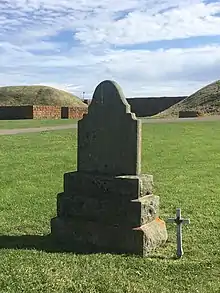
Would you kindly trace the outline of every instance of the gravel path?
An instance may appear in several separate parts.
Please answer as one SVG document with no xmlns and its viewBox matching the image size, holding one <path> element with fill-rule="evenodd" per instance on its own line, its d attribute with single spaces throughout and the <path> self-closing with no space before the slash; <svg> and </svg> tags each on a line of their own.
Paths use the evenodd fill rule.
<svg viewBox="0 0 220 293">
<path fill-rule="evenodd" d="M 47 127 L 30 128 L 16 129 L 4 129 L 0 130 L 0 135 L 13 135 L 17 134 L 30 133 L 48 131 L 58 130 L 71 129 L 75 129 L 77 128 L 77 124 L 70 124 L 68 125 L 59 126 Z M 220 115 L 218 116 L 203 117 L 197 118 L 180 118 L 182 119 L 177 118 L 173 119 L 169 118 L 161 119 L 146 119 L 142 120 L 142 123 L 174 123 L 189 122 L 193 122 L 212 121 L 216 121 L 220 120 Z"/>
<path fill-rule="evenodd" d="M 77 128 L 77 124 L 69 124 L 69 125 L 45 127 L 32 128 L 28 128 L 12 129 L 4 129 L 0 130 L 0 135 L 11 135 L 27 133 L 41 132 L 48 131 L 58 130 L 69 129 L 73 129 Z"/>
</svg>

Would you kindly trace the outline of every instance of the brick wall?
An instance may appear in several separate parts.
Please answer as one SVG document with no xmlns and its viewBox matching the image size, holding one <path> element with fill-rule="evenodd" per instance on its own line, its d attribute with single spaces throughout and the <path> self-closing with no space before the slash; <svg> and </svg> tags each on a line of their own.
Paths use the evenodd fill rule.
<svg viewBox="0 0 220 293">
<path fill-rule="evenodd" d="M 60 119 L 61 117 L 61 107 L 59 106 L 38 106 L 34 105 L 33 108 L 33 118 L 36 119 Z"/>
<path fill-rule="evenodd" d="M 69 119 L 79 119 L 83 118 L 83 115 L 88 113 L 88 108 L 86 107 L 69 107 L 68 112 Z"/>
</svg>

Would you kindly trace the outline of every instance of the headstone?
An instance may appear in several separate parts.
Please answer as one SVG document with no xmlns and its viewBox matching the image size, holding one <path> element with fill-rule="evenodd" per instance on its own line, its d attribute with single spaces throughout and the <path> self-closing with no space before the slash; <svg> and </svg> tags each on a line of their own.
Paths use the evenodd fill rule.
<svg viewBox="0 0 220 293">
<path fill-rule="evenodd" d="M 51 220 L 51 235 L 62 242 L 63 249 L 73 251 L 79 248 L 87 252 L 100 252 L 127 253 L 145 256 L 153 249 L 167 241 L 167 234 L 165 223 L 159 219 L 159 197 L 152 194 L 153 184 L 153 175 L 141 174 L 141 121 L 136 118 L 135 114 L 130 112 L 130 108 L 120 88 L 114 81 L 104 81 L 97 86 L 87 113 L 78 123 L 78 138 L 77 171 L 64 174 L 64 192 L 58 194 L 57 205 L 57 217 Z"/>
<path fill-rule="evenodd" d="M 181 258 L 183 254 L 182 241 L 182 225 L 185 224 L 190 224 L 190 219 L 183 219 L 181 216 L 181 210 L 182 209 L 178 208 L 176 210 L 176 218 L 169 218 L 167 221 L 167 223 L 176 223 L 177 225 L 177 257 L 180 258 Z"/>
</svg>

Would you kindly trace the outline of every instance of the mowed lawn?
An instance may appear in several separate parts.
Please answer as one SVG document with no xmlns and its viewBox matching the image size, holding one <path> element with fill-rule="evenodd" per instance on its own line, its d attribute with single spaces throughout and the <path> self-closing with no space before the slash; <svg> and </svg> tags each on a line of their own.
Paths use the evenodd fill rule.
<svg viewBox="0 0 220 293">
<path fill-rule="evenodd" d="M 0 268 L 0 292 L 49 292 L 84 292 L 131 293 L 204 292 L 220 292 L 220 154 L 220 122 L 209 122 L 187 123 L 147 124 L 143 125 L 142 166 L 142 173 L 154 174 L 155 194 L 160 196 L 160 215 L 163 220 L 175 215 L 176 207 L 181 207 L 183 216 L 191 218 L 191 224 L 183 227 L 183 245 L 185 254 L 181 260 L 174 259 L 176 247 L 175 226 L 171 224 L 167 225 L 169 238 L 166 246 L 151 254 L 149 258 L 141 258 L 133 256 L 120 256 L 107 254 L 79 255 L 71 253 L 50 253 L 38 250 L 7 249 L 7 243 L 5 235 L 47 235 L 50 231 L 50 219 L 56 215 L 56 199 L 57 193 L 62 191 L 63 173 L 75 170 L 76 166 L 76 153 L 77 143 L 75 130 L 68 130 L 9 136 L 1 136 L 0 151 L 0 174 L 1 178 L 0 201 Z"/>
<path fill-rule="evenodd" d="M 0 120 L 0 130 L 3 129 L 11 129 L 26 128 L 45 127 L 56 126 L 69 124 L 73 124 L 77 123 L 77 119 L 47 119 L 43 120 L 33 119 L 22 119 L 20 120 Z"/>
</svg>

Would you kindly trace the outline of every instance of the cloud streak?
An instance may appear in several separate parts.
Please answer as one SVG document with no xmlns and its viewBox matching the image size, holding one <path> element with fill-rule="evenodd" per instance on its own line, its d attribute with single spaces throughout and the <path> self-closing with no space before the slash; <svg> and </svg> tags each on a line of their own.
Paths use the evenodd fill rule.
<svg viewBox="0 0 220 293">
<path fill-rule="evenodd" d="M 84 90 L 89 97 L 98 83 L 105 79 L 113 79 L 120 83 L 127 96 L 145 96 L 182 95 L 189 94 L 208 83 L 219 78 L 220 74 L 220 7 L 219 1 L 157 0 L 153 1 L 137 0 L 78 0 L 74 1 L 36 0 L 7 0 L 0 3 L 0 54 L 1 73 L 0 85 L 31 84 L 41 84 L 52 85 L 72 92 L 79 95 Z M 178 40 L 203 36 L 197 46 L 185 48 L 178 47 Z M 148 48 L 148 44 L 153 41 L 158 43 L 153 50 Z M 163 40 L 170 41 L 170 47 L 164 49 Z M 209 44 L 202 42 L 205 36 L 209 37 Z"/>
</svg>

